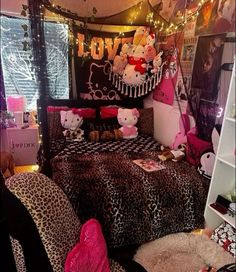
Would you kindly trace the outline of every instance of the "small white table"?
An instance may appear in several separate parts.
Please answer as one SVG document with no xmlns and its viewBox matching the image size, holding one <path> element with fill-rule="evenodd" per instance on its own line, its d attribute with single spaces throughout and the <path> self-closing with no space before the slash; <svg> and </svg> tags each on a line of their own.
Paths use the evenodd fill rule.
<svg viewBox="0 0 236 272">
<path fill-rule="evenodd" d="M 17 166 L 28 165 L 32 165 L 37 163 L 37 154 L 39 147 L 39 130 L 38 125 L 35 125 L 25 129 L 17 128 L 8 128 L 6 129 L 6 133 L 7 143 L 8 147 L 4 148 L 4 149 L 12 154 L 14 158 L 15 164 Z"/>
</svg>

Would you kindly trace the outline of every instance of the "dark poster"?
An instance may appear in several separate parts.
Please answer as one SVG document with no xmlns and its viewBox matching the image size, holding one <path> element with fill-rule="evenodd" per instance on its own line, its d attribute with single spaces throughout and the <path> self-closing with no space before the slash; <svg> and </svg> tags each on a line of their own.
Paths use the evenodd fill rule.
<svg viewBox="0 0 236 272">
<path fill-rule="evenodd" d="M 200 100 L 199 108 L 198 117 L 196 121 L 196 125 L 198 130 L 198 136 L 202 139 L 210 142 L 211 140 L 211 136 L 213 129 L 215 125 L 216 117 L 218 110 L 218 104 L 217 104 L 214 102 L 212 102 Z"/>
<path fill-rule="evenodd" d="M 132 42 L 134 32 L 127 32 L 119 38 L 119 33 L 115 33 L 96 31 L 91 31 L 87 30 L 86 35 L 77 28 L 77 44 L 75 52 L 75 70 L 77 90 L 78 97 L 83 99 L 102 100 L 120 100 L 120 94 L 109 79 L 109 74 L 114 57 L 121 51 L 122 44 Z"/>
<path fill-rule="evenodd" d="M 221 68 L 221 62 L 223 50 L 224 42 L 226 34 L 217 34 L 219 35 L 205 36 L 199 37 L 198 42 L 195 58 L 193 70 L 192 83 L 191 88 L 195 89 L 196 88 L 201 90 L 201 98 L 212 101 L 216 100 L 218 93 L 218 89 L 217 85 L 220 74 Z"/>
</svg>

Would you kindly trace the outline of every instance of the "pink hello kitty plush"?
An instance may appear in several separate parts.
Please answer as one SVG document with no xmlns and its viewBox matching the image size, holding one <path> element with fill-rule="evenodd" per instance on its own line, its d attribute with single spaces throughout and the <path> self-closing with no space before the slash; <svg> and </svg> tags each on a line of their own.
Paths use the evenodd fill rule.
<svg viewBox="0 0 236 272">
<path fill-rule="evenodd" d="M 119 123 L 122 127 L 119 129 L 122 131 L 124 140 L 125 139 L 132 139 L 137 137 L 138 135 L 138 130 L 136 126 L 134 125 L 137 123 L 139 116 L 139 112 L 136 108 L 130 109 L 125 109 L 119 108 L 117 118 Z"/>
</svg>

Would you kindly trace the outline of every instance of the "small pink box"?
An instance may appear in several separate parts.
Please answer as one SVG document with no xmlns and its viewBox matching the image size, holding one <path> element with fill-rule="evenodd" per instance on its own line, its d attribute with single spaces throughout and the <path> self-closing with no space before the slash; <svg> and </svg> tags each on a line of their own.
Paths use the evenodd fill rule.
<svg viewBox="0 0 236 272">
<path fill-rule="evenodd" d="M 23 112 L 25 111 L 26 101 L 26 100 L 24 96 L 8 96 L 7 99 L 7 109 L 8 111 L 13 113 L 16 112 Z"/>
</svg>

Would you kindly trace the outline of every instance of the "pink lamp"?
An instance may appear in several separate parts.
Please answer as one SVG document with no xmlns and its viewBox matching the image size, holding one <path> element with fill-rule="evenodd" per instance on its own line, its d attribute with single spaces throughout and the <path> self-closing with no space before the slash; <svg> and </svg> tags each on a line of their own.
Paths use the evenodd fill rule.
<svg viewBox="0 0 236 272">
<path fill-rule="evenodd" d="M 15 122 L 17 126 L 17 127 L 21 127 L 23 124 L 23 113 L 25 110 L 26 100 L 24 96 L 8 96 L 7 99 L 7 107 L 8 111 L 13 113 L 15 118 Z"/>
</svg>

